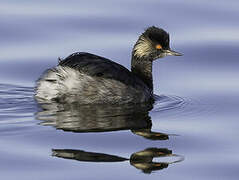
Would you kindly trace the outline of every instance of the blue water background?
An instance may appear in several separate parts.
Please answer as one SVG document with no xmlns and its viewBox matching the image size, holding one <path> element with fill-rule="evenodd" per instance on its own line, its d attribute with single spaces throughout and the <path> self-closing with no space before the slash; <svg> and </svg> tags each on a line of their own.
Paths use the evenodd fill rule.
<svg viewBox="0 0 239 180">
<path fill-rule="evenodd" d="M 201 179 L 225 179 L 236 180 L 239 176 L 239 146 L 238 142 L 239 114 L 239 59 L 239 35 L 239 1 L 233 0 L 226 1 L 220 0 L 207 1 L 203 0 L 169 0 L 165 1 L 153 0 L 112 1 L 108 0 L 95 1 L 57 0 L 48 1 L 0 0 L 0 7 L 0 107 L 0 167 L 1 177 L 8 180 L 19 179 L 29 180 L 36 179 L 133 179 Z M 40 110 L 33 98 L 33 89 L 35 82 L 44 70 L 57 64 L 57 57 L 65 57 L 76 51 L 86 51 L 109 58 L 129 68 L 132 47 L 137 39 L 144 29 L 152 25 L 161 27 L 170 32 L 171 48 L 183 53 L 183 57 L 166 57 L 155 62 L 153 67 L 154 85 L 154 92 L 159 95 L 180 97 L 183 103 L 176 108 L 160 111 L 161 105 L 150 112 L 154 131 L 172 134 L 168 141 L 151 141 L 134 135 L 129 131 L 125 131 L 98 133 L 81 133 L 65 132 L 50 126 L 42 126 L 34 115 Z M 51 157 L 51 149 L 55 148 L 70 149 L 82 149 L 86 151 L 105 153 L 128 157 L 133 153 L 149 147 L 159 147 L 171 149 L 175 153 L 185 157 L 184 161 L 171 165 L 167 168 L 150 174 L 145 174 L 131 166 L 129 162 L 105 163 L 82 162 Z"/>
</svg>

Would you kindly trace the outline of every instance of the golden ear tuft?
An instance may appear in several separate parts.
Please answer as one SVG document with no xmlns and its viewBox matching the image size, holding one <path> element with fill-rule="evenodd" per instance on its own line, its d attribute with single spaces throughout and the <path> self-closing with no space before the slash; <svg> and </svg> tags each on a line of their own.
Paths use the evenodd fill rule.
<svg viewBox="0 0 239 180">
<path fill-rule="evenodd" d="M 159 44 L 158 43 L 155 47 L 157 48 L 155 49 L 162 49 L 162 46 Z"/>
</svg>

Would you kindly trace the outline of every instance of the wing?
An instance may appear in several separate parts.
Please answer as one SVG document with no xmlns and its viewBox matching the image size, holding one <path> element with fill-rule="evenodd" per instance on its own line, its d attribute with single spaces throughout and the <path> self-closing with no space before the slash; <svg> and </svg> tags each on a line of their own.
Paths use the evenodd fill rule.
<svg viewBox="0 0 239 180">
<path fill-rule="evenodd" d="M 88 53 L 83 52 L 79 52 L 71 55 L 64 59 L 59 62 L 59 65 L 63 66 L 67 66 L 77 70 L 83 73 L 91 76 L 95 76 L 99 77 L 112 79 L 117 80 L 125 84 L 133 86 L 140 83 L 142 87 L 146 85 L 145 84 L 126 68 L 123 66 L 108 59 L 95 55 Z"/>
</svg>

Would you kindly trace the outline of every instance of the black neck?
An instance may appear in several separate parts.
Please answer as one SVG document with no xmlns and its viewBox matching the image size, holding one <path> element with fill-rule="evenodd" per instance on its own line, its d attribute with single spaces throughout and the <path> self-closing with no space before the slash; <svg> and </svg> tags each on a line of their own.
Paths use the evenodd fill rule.
<svg viewBox="0 0 239 180">
<path fill-rule="evenodd" d="M 153 86 L 152 69 L 152 61 L 148 59 L 142 58 L 144 57 L 138 58 L 140 57 L 135 57 L 133 53 L 131 61 L 131 69 L 132 73 L 133 73 L 145 83 L 151 90 L 153 93 Z"/>
</svg>

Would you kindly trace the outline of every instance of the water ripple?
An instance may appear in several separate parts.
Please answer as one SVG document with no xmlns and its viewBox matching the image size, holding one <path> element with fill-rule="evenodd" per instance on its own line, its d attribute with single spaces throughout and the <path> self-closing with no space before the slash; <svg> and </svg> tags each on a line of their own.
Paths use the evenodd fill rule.
<svg viewBox="0 0 239 180">
<path fill-rule="evenodd" d="M 0 119 L 1 119 L 0 123 L 6 122 L 11 123 L 9 122 L 14 122 L 16 121 L 12 119 L 27 117 L 32 117 L 34 112 L 36 111 L 36 104 L 33 98 L 34 91 L 32 87 L 26 87 L 13 85 L 5 84 L 0 84 Z"/>
<path fill-rule="evenodd" d="M 1 123 L 5 123 L 16 122 L 15 118 L 33 117 L 36 112 L 39 112 L 39 109 L 34 99 L 34 87 L 27 87 L 15 85 L 5 84 L 0 84 L 0 115 Z M 190 114 L 190 113 L 194 113 L 195 108 L 198 112 L 202 111 L 202 109 L 194 107 L 200 105 L 200 102 L 190 99 L 172 95 L 154 95 L 156 100 L 153 108 L 150 112 L 160 114 L 158 113 L 166 112 L 170 110 L 170 114 L 173 112 L 178 112 Z"/>
</svg>

